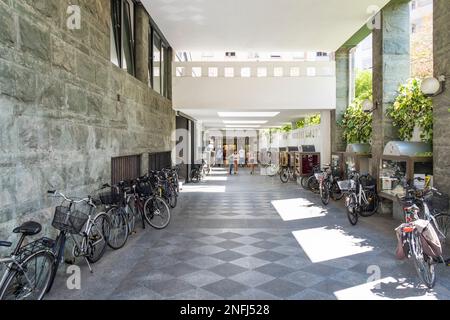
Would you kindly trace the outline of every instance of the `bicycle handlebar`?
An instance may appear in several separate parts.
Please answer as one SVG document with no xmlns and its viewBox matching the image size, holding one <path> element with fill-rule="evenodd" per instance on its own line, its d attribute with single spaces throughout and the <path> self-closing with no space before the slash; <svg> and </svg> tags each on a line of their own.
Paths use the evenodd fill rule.
<svg viewBox="0 0 450 320">
<path fill-rule="evenodd" d="M 48 190 L 47 192 L 48 194 L 52 194 L 52 196 L 58 198 L 62 198 L 66 201 L 71 203 L 76 204 L 84 202 L 90 205 L 95 205 L 94 201 L 93 201 L 91 196 L 78 200 L 71 199 L 66 196 L 62 193 L 55 190 Z"/>
</svg>

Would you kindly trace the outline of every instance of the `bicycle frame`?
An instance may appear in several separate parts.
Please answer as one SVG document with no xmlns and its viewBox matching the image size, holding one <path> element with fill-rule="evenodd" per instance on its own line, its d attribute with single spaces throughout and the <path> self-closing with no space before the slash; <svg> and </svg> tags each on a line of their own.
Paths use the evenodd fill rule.
<svg viewBox="0 0 450 320">
<path fill-rule="evenodd" d="M 16 256 L 12 256 L 8 258 L 0 258 L 0 264 L 4 264 L 5 265 L 7 270 L 4 273 L 0 281 L 0 287 L 1 289 L 3 285 L 7 279 L 10 273 L 11 269 L 15 268 L 13 267 L 15 266 L 19 268 L 19 269 L 25 277 L 29 285 L 32 286 L 31 281 L 26 274 L 23 268 L 22 267 L 21 263 L 18 262 Z"/>
</svg>

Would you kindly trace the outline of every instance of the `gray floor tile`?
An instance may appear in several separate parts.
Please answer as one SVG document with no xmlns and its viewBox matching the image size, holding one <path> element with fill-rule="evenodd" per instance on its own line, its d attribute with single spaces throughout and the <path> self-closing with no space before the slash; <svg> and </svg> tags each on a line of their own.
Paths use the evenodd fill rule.
<svg viewBox="0 0 450 320">
<path fill-rule="evenodd" d="M 274 280 L 257 287 L 257 289 L 264 291 L 279 298 L 284 299 L 288 297 L 298 293 L 302 291 L 304 288 L 298 285 L 291 282 L 279 279 L 275 279 L 277 280 Z"/>
<path fill-rule="evenodd" d="M 212 293 L 219 296 L 226 298 L 236 295 L 241 292 L 247 289 L 248 289 L 248 287 L 242 284 L 232 280 L 228 279 L 224 279 L 214 283 L 212 283 L 201 288 Z"/>
</svg>

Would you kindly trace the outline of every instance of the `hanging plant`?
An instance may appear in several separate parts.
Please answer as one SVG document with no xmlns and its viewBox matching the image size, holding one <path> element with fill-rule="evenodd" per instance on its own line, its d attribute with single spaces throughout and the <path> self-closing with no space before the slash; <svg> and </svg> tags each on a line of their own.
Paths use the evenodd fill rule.
<svg viewBox="0 0 450 320">
<path fill-rule="evenodd" d="M 421 80 L 417 79 L 410 79 L 406 84 L 402 84 L 399 88 L 399 94 L 395 100 L 394 104 L 387 108 L 387 114 L 393 121 L 394 127 L 398 128 L 399 138 L 404 141 L 412 138 L 415 126 L 418 126 L 421 130 L 421 137 L 422 141 L 432 143 L 433 137 L 433 105 L 431 99 L 423 95 L 420 88 L 421 84 Z"/>
</svg>

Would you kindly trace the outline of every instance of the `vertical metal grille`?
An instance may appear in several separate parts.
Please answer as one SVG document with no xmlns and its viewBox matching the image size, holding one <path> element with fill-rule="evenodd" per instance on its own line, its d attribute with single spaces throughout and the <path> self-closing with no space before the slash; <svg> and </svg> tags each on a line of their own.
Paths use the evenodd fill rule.
<svg viewBox="0 0 450 320">
<path fill-rule="evenodd" d="M 160 169 L 171 167 L 172 163 L 171 156 L 171 152 L 163 152 L 159 153 L 155 153 L 149 154 L 149 170 L 162 170 Z"/>
<path fill-rule="evenodd" d="M 112 184 L 116 184 L 121 181 L 123 181 L 135 179 L 141 176 L 141 155 L 134 155 L 130 156 L 117 157 L 112 158 L 112 166 L 111 170 Z"/>
</svg>

